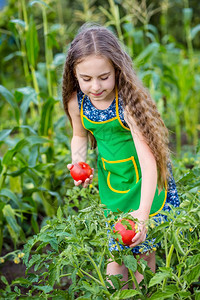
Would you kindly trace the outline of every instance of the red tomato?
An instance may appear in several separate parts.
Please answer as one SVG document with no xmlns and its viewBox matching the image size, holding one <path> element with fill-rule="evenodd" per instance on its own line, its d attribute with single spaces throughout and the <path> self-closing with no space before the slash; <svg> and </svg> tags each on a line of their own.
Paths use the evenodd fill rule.
<svg viewBox="0 0 200 300">
<path fill-rule="evenodd" d="M 74 164 L 73 164 L 70 169 L 70 173 L 73 179 L 77 181 L 81 180 L 83 182 L 92 174 L 92 170 L 90 166 L 87 163 L 83 162 L 79 162 Z"/>
<path fill-rule="evenodd" d="M 131 220 L 126 219 L 126 221 L 128 221 L 132 228 L 132 230 L 128 229 L 127 230 L 127 225 L 123 224 L 123 219 L 122 219 L 115 224 L 114 228 L 115 228 L 114 232 L 118 232 L 121 235 L 122 239 L 124 245 L 130 245 L 132 244 L 132 240 L 136 233 L 135 228 L 135 223 Z"/>
</svg>

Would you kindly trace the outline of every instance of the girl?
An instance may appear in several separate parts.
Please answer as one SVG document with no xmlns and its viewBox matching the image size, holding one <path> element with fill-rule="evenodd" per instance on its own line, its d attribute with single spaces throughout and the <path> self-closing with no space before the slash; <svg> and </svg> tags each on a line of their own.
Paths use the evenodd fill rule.
<svg viewBox="0 0 200 300">
<path fill-rule="evenodd" d="M 146 259 L 150 268 L 155 272 L 155 252 L 150 251 L 148 243 L 143 243 L 146 238 L 146 229 L 145 222 L 150 216 L 159 215 L 162 209 L 169 210 L 168 202 L 178 207 L 179 203 L 176 188 L 167 166 L 169 162 L 168 133 L 154 102 L 138 78 L 133 68 L 131 59 L 123 49 L 115 35 L 105 28 L 100 26 L 88 27 L 84 26 L 72 42 L 67 55 L 63 75 L 63 98 L 64 108 L 69 118 L 73 128 L 73 135 L 71 143 L 72 163 L 86 160 L 88 136 L 91 142 L 92 148 L 98 147 L 98 168 L 99 190 L 101 201 L 107 206 L 107 212 L 120 210 L 126 212 L 131 210 L 130 214 L 140 222 L 139 231 L 132 240 L 132 252 Z M 128 271 L 124 265 L 119 265 L 115 262 L 110 262 L 107 268 L 107 273 L 111 275 L 122 274 L 124 280 L 128 280 Z M 86 187 L 92 182 L 93 174 L 84 182 L 79 181 L 74 184 Z M 136 276 L 138 283 L 142 278 L 138 272 Z M 115 249 L 116 245 L 112 244 L 109 249 Z"/>
</svg>

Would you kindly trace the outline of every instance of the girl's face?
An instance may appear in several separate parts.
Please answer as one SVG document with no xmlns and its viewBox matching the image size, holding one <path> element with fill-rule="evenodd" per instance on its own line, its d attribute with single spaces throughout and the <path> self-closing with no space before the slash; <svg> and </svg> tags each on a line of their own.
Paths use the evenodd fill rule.
<svg viewBox="0 0 200 300">
<path fill-rule="evenodd" d="M 76 75 L 81 91 L 89 97 L 93 101 L 112 101 L 115 96 L 115 70 L 113 66 L 107 58 L 100 56 L 94 55 L 90 55 L 84 59 L 76 65 L 75 70 Z"/>
</svg>

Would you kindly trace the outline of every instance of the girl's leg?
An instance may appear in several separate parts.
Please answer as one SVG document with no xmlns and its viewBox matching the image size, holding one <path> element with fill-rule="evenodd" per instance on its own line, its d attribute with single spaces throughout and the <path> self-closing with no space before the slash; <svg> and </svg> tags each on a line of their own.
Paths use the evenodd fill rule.
<svg viewBox="0 0 200 300">
<path fill-rule="evenodd" d="M 120 265 L 118 263 L 114 262 L 110 259 L 108 260 L 111 261 L 107 266 L 107 275 L 115 275 L 119 274 L 123 275 L 122 281 L 128 281 L 128 270 L 125 266 L 124 264 Z M 141 260 L 142 257 L 145 260 L 152 271 L 155 272 L 156 263 L 155 262 L 155 251 L 151 253 L 148 254 L 150 255 L 143 254 L 139 254 Z M 143 277 L 144 276 L 137 271 L 136 270 L 135 276 L 138 283 L 139 283 L 142 281 Z M 121 289 L 128 289 L 128 284 L 127 284 Z M 111 285 L 113 284 L 111 283 L 113 282 L 109 281 Z M 133 288 L 135 289 L 135 287 L 133 284 Z"/>
<path fill-rule="evenodd" d="M 107 275 L 115 275 L 119 274 L 123 275 L 122 281 L 128 281 L 128 270 L 125 266 L 124 264 L 120 265 L 117 263 L 112 261 L 113 262 L 110 262 L 107 266 Z M 121 289 L 128 289 L 128 284 L 127 284 Z M 113 282 L 109 281 L 111 285 L 113 284 L 111 283 Z M 111 260 L 110 258 L 109 261 L 111 261 Z"/>
<path fill-rule="evenodd" d="M 155 256 L 155 251 L 151 253 L 150 252 L 147 256 L 146 253 L 142 254 L 139 254 L 141 260 L 142 257 L 145 260 L 152 271 L 153 272 L 155 272 L 156 265 Z M 142 281 L 143 277 L 142 273 L 141 275 L 138 271 L 136 271 L 135 276 L 138 283 L 140 283 Z M 134 285 L 133 288 L 135 288 Z"/>
</svg>

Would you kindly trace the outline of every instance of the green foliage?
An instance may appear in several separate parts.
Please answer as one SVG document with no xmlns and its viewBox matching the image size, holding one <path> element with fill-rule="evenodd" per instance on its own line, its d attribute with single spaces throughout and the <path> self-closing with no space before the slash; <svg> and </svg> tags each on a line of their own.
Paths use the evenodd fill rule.
<svg viewBox="0 0 200 300">
<path fill-rule="evenodd" d="M 199 212 L 200 196 L 199 192 L 190 192 L 190 198 L 188 199 L 187 191 L 192 191 L 189 183 L 180 194 L 181 206 L 166 213 L 168 221 L 154 227 L 151 219 L 148 234 L 148 239 L 155 238 L 157 242 L 161 241 L 161 248 L 157 249 L 158 261 L 161 262 L 155 274 L 150 270 L 145 261 L 133 256 L 128 249 L 113 252 L 111 257 L 108 247 L 108 233 L 105 223 L 113 222 L 116 214 L 112 214 L 106 219 L 104 215 L 104 207 L 98 203 L 99 200 L 93 187 L 89 190 L 81 189 L 84 193 L 81 201 L 89 200 L 90 205 L 75 214 L 71 214 L 68 208 L 69 200 L 66 201 L 66 206 L 58 208 L 57 215 L 46 223 L 38 234 L 29 239 L 24 248 L 24 262 L 27 268 L 25 281 L 17 281 L 20 294 L 21 283 L 27 289 L 27 296 L 37 295 L 37 297 L 58 297 L 62 295 L 62 286 L 66 291 L 66 297 L 73 299 L 100 299 L 128 299 L 134 295 L 134 299 L 166 299 L 170 297 L 174 299 L 191 299 L 199 293 L 196 283 L 200 275 L 199 233 L 200 216 Z M 121 264 L 123 262 L 129 270 L 128 283 L 130 287 L 136 283 L 136 290 L 121 290 L 122 286 L 127 283 L 120 280 L 120 275 L 106 276 L 106 267 L 108 263 L 108 258 Z M 141 283 L 137 285 L 134 274 L 137 269 L 144 277 Z M 15 281 L 4 291 L 5 295 L 12 294 L 11 289 L 16 282 Z M 200 168 L 193 171 L 197 173 L 200 179 Z M 127 214 L 123 214 L 118 216 L 126 218 Z M 78 188 L 74 188 L 75 194 Z M 114 237 L 114 233 L 109 233 Z"/>
</svg>

